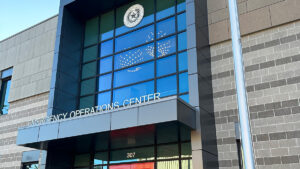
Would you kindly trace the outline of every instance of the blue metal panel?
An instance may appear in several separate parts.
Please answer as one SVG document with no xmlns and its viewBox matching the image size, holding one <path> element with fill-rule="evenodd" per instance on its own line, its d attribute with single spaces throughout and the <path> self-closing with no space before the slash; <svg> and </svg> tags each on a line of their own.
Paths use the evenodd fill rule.
<svg viewBox="0 0 300 169">
<path fill-rule="evenodd" d="M 48 109 L 48 115 L 56 114 L 58 113 L 56 110 L 68 111 L 76 109 L 78 100 L 77 100 L 79 85 L 80 66 L 81 46 L 83 30 L 83 22 L 74 15 L 69 9 L 65 8 L 66 5 L 76 1 L 74 0 L 62 0 L 60 5 L 56 38 L 52 72 Z"/>
<path fill-rule="evenodd" d="M 137 126 L 138 116 L 138 108 L 130 108 L 132 109 L 122 110 L 124 111 L 119 111 L 112 113 L 111 126 L 111 130 L 113 130 L 125 128 L 133 127 Z"/>
<path fill-rule="evenodd" d="M 59 123 L 51 123 L 53 124 L 48 124 L 40 126 L 39 136 L 38 141 L 40 142 L 42 141 L 53 140 L 57 139 L 58 135 L 58 131 Z"/>
<path fill-rule="evenodd" d="M 62 111 L 67 112 L 74 110 L 76 110 L 76 99 L 77 97 L 73 95 L 67 93 L 66 94 L 64 90 L 56 89 L 56 93 L 54 103 L 54 108 L 56 108 Z M 58 114 L 58 112 L 54 111 L 53 110 L 52 114 Z"/>
<path fill-rule="evenodd" d="M 191 107 L 185 103 L 180 98 L 177 103 L 177 111 L 178 121 L 179 121 L 194 129 L 196 128 L 196 123 L 195 116 L 196 118 L 196 113 L 194 109 L 194 108 Z"/>
<path fill-rule="evenodd" d="M 61 0 L 60 3 L 61 6 L 64 6 L 73 2 L 75 2 L 75 0 Z"/>
<path fill-rule="evenodd" d="M 31 151 L 23 152 L 22 155 L 22 163 L 33 162 L 39 161 L 40 151 L 41 150 L 34 150 L 36 151 Z"/>
<path fill-rule="evenodd" d="M 100 114 L 95 116 L 85 117 L 69 120 L 61 122 L 60 126 L 59 127 L 59 133 L 58 138 L 63 138 L 76 136 L 88 134 L 102 132 L 111 130 L 110 129 L 110 113 L 106 113 L 108 114 Z"/>
<path fill-rule="evenodd" d="M 25 145 L 36 148 L 42 145 L 41 143 L 47 141 L 79 136 L 110 131 L 127 128 L 146 125 L 175 121 L 179 121 L 193 129 L 195 129 L 196 117 L 195 109 L 186 103 L 178 99 L 174 96 L 150 103 L 144 103 L 144 104 L 112 111 L 111 112 L 94 114 L 60 121 L 22 129 L 19 130 L 17 141 L 17 145 Z M 60 111 L 54 109 L 53 112 Z M 29 144 L 31 143 L 39 143 L 37 144 Z"/>
<path fill-rule="evenodd" d="M 177 120 L 177 98 L 175 97 L 176 99 L 165 101 L 159 102 L 155 104 L 151 104 L 139 107 L 138 124 L 141 125 L 145 125 L 163 122 L 173 121 Z"/>
<path fill-rule="evenodd" d="M 17 142 L 15 142 L 19 145 L 21 145 L 25 144 L 38 142 L 38 139 L 39 127 L 37 126 L 28 128 L 20 129 L 19 129 L 17 138 Z"/>
</svg>

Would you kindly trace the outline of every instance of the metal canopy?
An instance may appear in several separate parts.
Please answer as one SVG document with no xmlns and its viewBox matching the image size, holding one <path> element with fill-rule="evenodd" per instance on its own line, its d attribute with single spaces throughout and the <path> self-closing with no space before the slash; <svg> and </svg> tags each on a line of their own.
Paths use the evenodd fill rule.
<svg viewBox="0 0 300 169">
<path fill-rule="evenodd" d="M 18 145 L 34 148 L 45 149 L 43 146 L 46 142 L 85 135 L 128 128 L 168 122 L 176 121 L 180 122 L 193 129 L 195 129 L 196 121 L 196 112 L 194 108 L 176 96 L 173 96 L 155 101 L 120 109 L 98 114 L 94 114 L 65 120 L 56 122 L 48 123 L 36 126 L 22 128 L 18 129 L 17 144 Z"/>
</svg>

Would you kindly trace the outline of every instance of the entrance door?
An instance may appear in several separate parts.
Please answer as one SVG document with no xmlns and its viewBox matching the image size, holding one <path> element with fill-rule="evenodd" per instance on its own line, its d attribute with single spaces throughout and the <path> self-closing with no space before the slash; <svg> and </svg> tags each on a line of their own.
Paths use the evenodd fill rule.
<svg viewBox="0 0 300 169">
<path fill-rule="evenodd" d="M 108 168 L 113 169 L 154 169 L 154 162 L 149 162 L 145 163 L 138 163 L 128 164 L 112 165 Z"/>
</svg>

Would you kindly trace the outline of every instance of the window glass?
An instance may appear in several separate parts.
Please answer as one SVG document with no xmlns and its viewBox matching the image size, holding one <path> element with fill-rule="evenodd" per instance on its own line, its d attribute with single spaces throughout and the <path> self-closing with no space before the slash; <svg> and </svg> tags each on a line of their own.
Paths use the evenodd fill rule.
<svg viewBox="0 0 300 169">
<path fill-rule="evenodd" d="M 189 94 L 184 94 L 186 95 L 182 95 L 179 97 L 185 101 L 185 102 L 189 103 Z"/>
<path fill-rule="evenodd" d="M 111 40 L 101 43 L 101 52 L 100 57 L 111 55 L 113 52 L 113 40 Z"/>
<path fill-rule="evenodd" d="M 185 0 L 177 0 L 177 12 L 180 12 L 185 10 L 186 9 L 186 5 Z"/>
<path fill-rule="evenodd" d="M 179 92 L 181 93 L 188 92 L 188 73 L 186 72 L 187 73 L 183 73 L 179 75 Z"/>
<path fill-rule="evenodd" d="M 92 46 L 94 47 L 91 47 L 84 49 L 83 58 L 83 62 L 87 62 L 93 60 L 97 58 L 97 46 Z"/>
<path fill-rule="evenodd" d="M 150 147 L 136 148 L 120 150 L 115 151 L 111 151 L 111 158 L 110 163 L 113 164 L 120 163 L 133 162 L 137 162 L 149 160 L 154 160 L 154 147 Z"/>
<path fill-rule="evenodd" d="M 84 46 L 87 46 L 97 43 L 98 37 L 98 23 L 99 25 L 98 21 L 99 21 L 98 17 L 96 17 L 91 19 L 86 22 L 85 31 L 85 35 Z"/>
<path fill-rule="evenodd" d="M 113 93 L 113 102 L 117 102 L 121 104 L 123 104 L 124 100 L 132 98 L 134 98 L 154 93 L 154 82 L 152 81 L 148 82 L 147 82 L 131 86 L 115 90 Z"/>
<path fill-rule="evenodd" d="M 38 169 L 39 167 L 38 162 L 35 163 L 28 164 L 24 164 L 22 168 L 23 169 Z"/>
<path fill-rule="evenodd" d="M 154 58 L 154 44 L 153 43 L 137 48 L 124 52 L 115 56 L 115 64 L 114 66 L 115 70 L 143 62 Z"/>
<path fill-rule="evenodd" d="M 158 41 L 157 44 L 157 57 L 160 57 L 165 56 L 172 53 L 176 52 L 176 37 L 174 36 Z"/>
<path fill-rule="evenodd" d="M 179 31 L 185 30 L 186 28 L 186 13 L 182 13 L 184 14 L 181 14 L 177 16 L 178 20 L 177 24 L 178 30 Z"/>
<path fill-rule="evenodd" d="M 186 32 L 184 32 L 178 35 L 178 49 L 179 51 L 187 49 L 187 45 Z"/>
<path fill-rule="evenodd" d="M 90 94 L 95 92 L 96 86 L 96 79 L 94 78 L 92 79 L 86 80 L 81 82 L 81 89 L 80 93 L 81 91 L 81 96 L 84 95 Z"/>
<path fill-rule="evenodd" d="M 161 19 L 174 14 L 175 12 L 175 0 L 156 0 L 157 6 L 157 12 L 156 16 L 157 20 Z"/>
<path fill-rule="evenodd" d="M 154 132 L 155 126 L 153 125 L 147 125 L 149 126 L 138 127 L 128 128 L 119 130 L 115 130 L 110 133 L 111 138 L 113 138 L 110 143 L 111 147 L 111 149 L 116 149 L 133 148 L 137 147 L 153 145 L 154 143 Z"/>
<path fill-rule="evenodd" d="M 188 65 L 187 52 L 183 52 L 183 53 L 178 54 L 179 66 L 179 71 L 183 71 L 188 69 Z"/>
<path fill-rule="evenodd" d="M 131 169 L 132 164 L 119 164 L 115 165 L 110 165 L 109 168 L 112 169 Z"/>
<path fill-rule="evenodd" d="M 100 106 L 106 104 L 110 104 L 111 100 L 111 91 L 107 92 L 106 92 L 98 94 L 98 104 L 96 105 Z"/>
<path fill-rule="evenodd" d="M 110 132 L 101 132 L 103 133 L 97 133 L 99 134 L 95 135 L 94 141 L 95 139 L 95 146 L 94 144 L 95 150 L 95 151 L 99 151 L 108 150 L 109 146 L 109 142 L 110 142 L 109 138 Z"/>
<path fill-rule="evenodd" d="M 189 142 L 185 143 L 182 143 L 181 146 L 181 157 L 183 158 L 192 157 L 192 152 L 191 143 Z"/>
<path fill-rule="evenodd" d="M 83 154 L 81 155 L 76 155 L 75 158 L 74 162 L 74 166 L 77 167 L 89 166 L 90 156 L 90 154 Z"/>
<path fill-rule="evenodd" d="M 157 81 L 157 93 L 158 91 L 161 95 L 159 96 L 163 97 L 177 94 L 177 82 L 176 75 L 172 76 L 170 76 L 165 78 L 159 79 Z"/>
<path fill-rule="evenodd" d="M 114 80 L 114 87 L 118 87 L 129 84 L 134 83 L 141 81 L 147 80 L 153 78 L 154 78 L 154 63 L 152 62 L 148 63 L 136 66 L 123 70 L 116 72 L 115 71 Z"/>
<path fill-rule="evenodd" d="M 94 136 L 95 144 L 95 149 L 91 150 L 96 153 L 86 154 L 80 154 L 74 155 L 74 166 L 71 168 L 94 168 L 101 169 L 105 168 L 116 169 L 128 169 L 126 168 L 136 169 L 140 168 L 147 169 L 152 169 L 156 168 L 165 169 L 178 169 L 181 167 L 184 169 L 192 169 L 192 151 L 190 137 L 191 129 L 183 124 L 176 122 L 171 122 L 167 123 L 163 123 L 155 125 L 148 125 L 141 127 L 135 127 L 101 133 Z M 189 139 L 183 139 L 184 141 L 180 143 L 179 136 L 186 135 L 185 133 L 188 133 Z"/>
<path fill-rule="evenodd" d="M 108 169 L 108 166 L 94 166 L 93 169 Z M 88 167 L 87 169 L 89 169 Z"/>
<path fill-rule="evenodd" d="M 6 78 L 10 76 L 12 76 L 13 69 L 12 68 L 2 71 L 1 76 L 1 78 Z"/>
<path fill-rule="evenodd" d="M 177 160 L 173 161 L 163 161 L 157 162 L 157 169 L 179 169 L 179 161 Z"/>
<path fill-rule="evenodd" d="M 158 23 L 157 23 L 156 27 L 157 25 L 157 30 L 156 35 L 157 33 L 157 38 L 161 38 L 173 33 L 175 33 L 175 17 L 173 17 L 162 21 Z"/>
<path fill-rule="evenodd" d="M 180 141 L 190 141 L 191 139 L 191 129 L 188 127 L 184 125 L 180 125 L 180 134 L 181 138 L 180 136 Z"/>
<path fill-rule="evenodd" d="M 167 75 L 173 73 L 177 72 L 176 71 L 176 55 L 173 55 L 171 56 L 157 60 L 157 75 L 158 77 L 161 76 Z"/>
<path fill-rule="evenodd" d="M 153 40 L 154 40 L 154 26 L 152 25 L 147 27 L 133 32 L 120 37 L 116 38 L 116 52 L 119 52 L 126 49 L 137 46 L 143 43 L 149 42 Z"/>
<path fill-rule="evenodd" d="M 116 35 L 119 35 L 129 31 L 154 22 L 154 0 L 136 0 L 129 4 L 123 6 L 119 8 L 118 7 L 116 11 L 117 15 L 116 20 L 117 21 L 116 26 L 117 26 L 116 31 Z M 125 13 L 130 6 L 131 6 L 135 4 L 139 4 L 143 6 L 144 8 L 144 17 L 140 23 L 138 25 L 133 28 L 129 28 L 125 26 L 123 20 Z"/>
<path fill-rule="evenodd" d="M 154 169 L 155 163 L 153 162 L 142 162 L 144 163 L 140 163 L 124 164 L 112 165 L 111 164 L 110 169 Z"/>
<path fill-rule="evenodd" d="M 179 155 L 178 144 L 172 144 L 168 145 L 161 145 L 157 146 L 157 159 L 161 160 L 166 159 L 170 159 L 179 158 Z"/>
<path fill-rule="evenodd" d="M 94 165 L 101 165 L 108 164 L 108 152 L 99 152 L 101 153 L 96 153 L 94 157 Z"/>
<path fill-rule="evenodd" d="M 106 57 L 108 58 L 101 59 L 100 62 L 100 74 L 106 73 L 112 71 L 112 57 Z"/>
<path fill-rule="evenodd" d="M 100 38 L 101 40 L 105 40 L 113 37 L 114 31 L 114 10 L 111 11 L 101 15 L 100 20 Z"/>
<path fill-rule="evenodd" d="M 94 96 L 86 96 L 88 97 L 84 97 L 80 98 L 79 110 L 80 109 L 85 108 L 89 108 L 94 106 L 95 99 Z"/>
<path fill-rule="evenodd" d="M 97 62 L 92 62 L 90 63 L 84 64 L 82 67 L 82 79 L 89 78 L 87 77 L 95 76 L 97 71 Z"/>
<path fill-rule="evenodd" d="M 193 167 L 192 160 L 190 159 L 186 160 L 182 160 L 181 165 L 182 163 L 182 169 L 193 169 Z"/>
<path fill-rule="evenodd" d="M 1 99 L 0 97 L 1 100 L 0 105 L 0 114 L 7 114 L 8 112 L 9 107 L 8 98 L 10 90 L 11 82 L 11 80 L 5 80 L 3 81 L 2 82 L 0 95 Z"/>
<path fill-rule="evenodd" d="M 107 90 L 111 88 L 112 74 L 105 74 L 107 75 L 103 75 L 99 77 L 99 85 L 98 90 L 101 91 Z"/>
<path fill-rule="evenodd" d="M 178 140 L 178 127 L 176 123 L 167 123 L 165 124 L 161 124 L 157 125 L 157 143 L 159 144 L 166 143 L 177 142 Z"/>
</svg>

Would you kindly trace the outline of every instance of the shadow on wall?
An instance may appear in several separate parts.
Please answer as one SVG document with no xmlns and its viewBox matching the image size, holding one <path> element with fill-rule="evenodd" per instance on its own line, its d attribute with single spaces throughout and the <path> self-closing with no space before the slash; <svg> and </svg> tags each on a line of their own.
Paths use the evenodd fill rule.
<svg viewBox="0 0 300 169">
<path fill-rule="evenodd" d="M 218 159 L 217 141 L 216 132 L 215 118 L 214 113 L 213 90 L 212 83 L 211 58 L 209 42 L 208 16 L 207 5 L 207 0 L 195 0 L 195 6 L 197 10 L 195 11 L 196 19 L 196 27 L 197 29 L 196 34 L 197 50 L 198 78 L 199 96 L 200 118 L 201 129 L 203 160 L 203 169 L 215 169 L 219 168 Z"/>
</svg>

